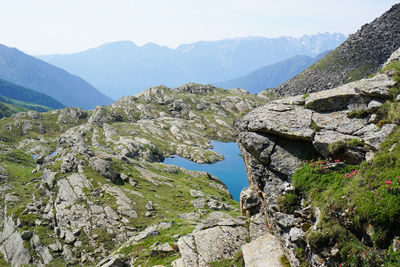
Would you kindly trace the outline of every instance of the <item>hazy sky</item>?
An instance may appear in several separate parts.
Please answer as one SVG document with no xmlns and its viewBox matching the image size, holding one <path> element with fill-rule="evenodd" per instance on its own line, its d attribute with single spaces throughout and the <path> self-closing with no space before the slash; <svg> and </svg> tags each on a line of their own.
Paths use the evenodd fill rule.
<svg viewBox="0 0 400 267">
<path fill-rule="evenodd" d="M 151 42 L 171 47 L 201 40 L 215 40 L 234 37 L 261 36 L 269 37 L 288 36 L 297 36 L 322 32 L 341 32 L 346 34 L 353 33 L 364 24 L 379 16 L 399 1 L 385 0 L 196 0 L 0 0 L 0 43 L 17 48 L 31 54 L 68 53 L 95 47 L 107 42 L 123 40 L 130 40 L 140 45 Z"/>
</svg>

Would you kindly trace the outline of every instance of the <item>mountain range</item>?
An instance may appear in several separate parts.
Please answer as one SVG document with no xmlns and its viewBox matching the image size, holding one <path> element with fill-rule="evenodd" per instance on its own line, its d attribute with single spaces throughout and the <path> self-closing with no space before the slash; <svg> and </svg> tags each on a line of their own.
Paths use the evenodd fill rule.
<svg viewBox="0 0 400 267">
<path fill-rule="evenodd" d="M 272 38 L 256 37 L 229 39 L 217 41 L 203 41 L 195 43 L 181 45 L 175 49 L 150 43 L 143 46 L 139 46 L 129 41 L 116 42 L 105 44 L 99 47 L 73 54 L 57 55 L 49 55 L 37 56 L 42 60 L 66 70 L 83 78 L 107 95 L 116 98 L 127 95 L 132 95 L 152 86 L 162 84 L 173 87 L 189 82 L 208 83 L 233 79 L 244 75 L 264 66 L 288 59 L 297 55 L 304 55 L 314 57 L 327 50 L 335 48 L 346 39 L 345 35 L 338 33 L 320 33 L 313 35 L 306 35 L 299 38 L 288 37 Z"/>
<path fill-rule="evenodd" d="M 8 47 L 0 44 L 0 79 L 2 79 L 20 86 L 26 87 L 52 97 L 66 106 L 70 106 L 81 107 L 87 109 L 93 108 L 98 105 L 107 104 L 111 103 L 112 99 L 101 93 L 87 82 L 81 78 L 71 74 L 61 69 L 36 58 L 28 55 L 22 52 L 17 49 Z"/>
</svg>

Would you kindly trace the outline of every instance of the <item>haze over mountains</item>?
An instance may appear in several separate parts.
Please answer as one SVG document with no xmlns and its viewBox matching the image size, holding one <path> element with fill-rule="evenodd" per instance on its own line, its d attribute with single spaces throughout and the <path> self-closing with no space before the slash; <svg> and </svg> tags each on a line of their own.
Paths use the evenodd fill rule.
<svg viewBox="0 0 400 267">
<path fill-rule="evenodd" d="M 230 39 L 218 41 L 203 41 L 191 44 L 184 44 L 175 49 L 150 43 L 143 46 L 138 46 L 129 41 L 125 41 L 105 44 L 99 47 L 73 54 L 59 55 L 50 55 L 38 56 L 42 60 L 66 70 L 85 79 L 105 94 L 115 98 L 135 94 L 149 87 L 161 84 L 173 87 L 189 82 L 208 83 L 233 79 L 249 73 L 259 68 L 285 60 L 297 55 L 303 55 L 314 57 L 327 50 L 335 48 L 346 39 L 345 35 L 338 33 L 320 33 L 314 35 L 297 38 L 288 37 L 272 38 L 257 37 Z"/>
<path fill-rule="evenodd" d="M 234 88 L 243 88 L 247 90 L 251 93 L 257 94 L 263 90 L 269 88 L 273 88 L 288 80 L 296 75 L 314 63 L 315 59 L 313 57 L 302 55 L 298 55 L 286 60 L 281 61 L 277 63 L 265 66 L 252 72 L 248 74 L 228 81 L 212 83 L 214 85 L 225 89 Z"/>
<path fill-rule="evenodd" d="M 87 109 L 93 108 L 98 105 L 110 104 L 112 99 L 104 95 L 84 80 L 61 69 L 51 65 L 36 58 L 28 55 L 14 48 L 10 48 L 0 44 L 0 78 L 12 83 L 35 90 L 36 91 L 50 96 L 67 106 L 81 107 Z"/>
</svg>

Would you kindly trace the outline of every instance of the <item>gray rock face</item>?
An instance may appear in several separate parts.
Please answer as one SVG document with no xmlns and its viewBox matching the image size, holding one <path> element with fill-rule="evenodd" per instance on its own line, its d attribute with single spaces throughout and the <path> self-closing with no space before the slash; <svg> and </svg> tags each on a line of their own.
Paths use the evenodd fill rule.
<svg viewBox="0 0 400 267">
<path fill-rule="evenodd" d="M 245 244 L 248 233 L 247 229 L 243 227 L 244 221 L 236 219 L 231 216 L 221 212 L 213 212 L 209 217 L 196 227 L 196 229 L 192 234 L 180 238 L 178 242 L 178 246 L 181 253 L 184 266 L 207 266 L 207 263 L 220 260 L 226 258 L 231 258 L 239 250 L 241 246 Z"/>
<path fill-rule="evenodd" d="M 361 85 L 360 81 L 357 82 L 346 84 L 336 88 L 332 90 L 326 90 L 314 93 L 308 96 L 305 101 L 305 105 L 307 109 L 309 109 L 322 112 L 327 111 L 338 111 L 346 109 L 351 106 L 356 106 L 358 107 L 366 104 L 369 99 L 364 97 L 356 91 Z"/>
<path fill-rule="evenodd" d="M 247 131 L 254 132 L 280 135 L 289 138 L 298 139 L 311 140 L 313 134 L 313 130 L 309 128 L 311 121 L 312 112 L 301 107 L 297 106 L 271 103 L 255 109 L 251 114 L 257 114 L 257 116 L 249 115 L 244 116 L 242 120 L 246 125 Z"/>
<path fill-rule="evenodd" d="M 4 255 L 4 259 L 8 262 L 13 266 L 17 266 L 27 264 L 31 261 L 31 257 L 28 252 L 24 247 L 22 238 L 18 231 L 16 231 L 14 222 L 12 217 L 5 216 L 3 224 L 3 230 L 0 236 L 0 252 Z"/>
<path fill-rule="evenodd" d="M 58 114 L 58 123 L 67 124 L 72 123 L 76 123 L 81 119 L 85 119 L 87 116 L 87 112 L 80 108 L 75 108 L 67 107 L 67 108 L 60 110 L 60 112 Z"/>
<path fill-rule="evenodd" d="M 260 205 L 260 201 L 258 197 L 255 193 L 254 191 L 249 188 L 244 188 L 241 192 L 240 196 L 241 210 L 242 214 L 244 214 L 249 213 L 247 214 L 253 213 L 258 211 L 257 207 Z M 254 210 L 255 208 L 255 212 Z"/>
<path fill-rule="evenodd" d="M 282 248 L 279 240 L 274 236 L 270 234 L 266 234 L 247 244 L 242 247 L 243 255 L 245 266 L 258 267 L 263 267 L 267 266 L 276 267 L 283 267 L 280 259 L 284 252 Z"/>
</svg>

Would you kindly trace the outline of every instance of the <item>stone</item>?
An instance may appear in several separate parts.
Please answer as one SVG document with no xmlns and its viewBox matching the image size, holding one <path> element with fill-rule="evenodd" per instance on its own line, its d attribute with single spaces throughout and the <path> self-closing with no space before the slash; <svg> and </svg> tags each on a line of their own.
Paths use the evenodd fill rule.
<svg viewBox="0 0 400 267">
<path fill-rule="evenodd" d="M 312 118 L 313 122 L 321 128 L 325 130 L 329 130 L 339 132 L 339 133 L 351 135 L 352 134 L 363 127 L 368 123 L 366 119 L 348 118 L 348 111 L 338 112 L 322 113 L 314 112 Z"/>
<path fill-rule="evenodd" d="M 153 211 L 154 209 L 153 203 L 154 202 L 150 201 L 146 203 L 146 207 L 147 211 Z"/>
<path fill-rule="evenodd" d="M 77 263 L 77 259 L 76 258 L 73 254 L 69 246 L 68 245 L 64 245 L 63 248 L 62 254 L 66 262 L 70 264 L 75 264 Z"/>
<path fill-rule="evenodd" d="M 246 243 L 247 234 L 247 230 L 242 226 L 233 227 L 225 226 L 220 226 L 199 231 L 194 233 L 194 237 L 198 254 L 199 254 L 198 260 L 200 265 L 213 261 L 220 260 L 224 258 L 229 258 L 233 257 L 236 252 L 239 251 L 240 247 Z"/>
<path fill-rule="evenodd" d="M 352 140 L 352 139 L 356 139 L 360 140 L 360 138 L 356 136 L 347 135 L 339 133 L 334 131 L 328 130 L 322 130 L 315 135 L 313 143 L 314 146 L 317 150 L 322 156 L 327 157 L 329 154 L 329 150 L 328 152 L 329 145 L 336 142 Z"/>
<path fill-rule="evenodd" d="M 184 266 L 206 266 L 208 262 L 220 260 L 224 258 L 231 258 L 239 250 L 242 245 L 246 243 L 247 231 L 244 227 L 240 226 L 236 227 L 220 226 L 197 231 L 191 235 L 179 238 L 178 245 L 181 253 Z"/>
<path fill-rule="evenodd" d="M 288 229 L 296 225 L 300 220 L 292 215 L 279 212 L 275 212 L 273 215 L 277 223 L 283 227 L 287 229 Z"/>
<path fill-rule="evenodd" d="M 21 238 L 24 240 L 28 241 L 32 236 L 32 232 L 28 231 L 23 231 L 21 235 Z"/>
<path fill-rule="evenodd" d="M 196 226 L 195 231 L 198 231 L 218 226 L 227 226 L 231 227 L 244 226 L 245 222 L 241 219 L 235 218 L 230 215 L 223 212 L 217 211 L 210 213 L 210 215 L 204 220 L 199 224 Z"/>
<path fill-rule="evenodd" d="M 278 239 L 274 236 L 270 234 L 266 234 L 249 243 L 242 246 L 243 258 L 246 266 L 259 267 L 273 266 L 280 267 L 284 267 L 280 260 L 282 255 L 284 255 L 284 252 Z"/>
<path fill-rule="evenodd" d="M 327 112 L 338 111 L 346 109 L 350 103 L 364 104 L 367 100 L 358 93 L 355 88 L 355 83 L 349 83 L 333 89 L 327 90 L 322 91 L 311 94 L 306 98 L 305 105 L 306 108 L 321 112 Z"/>
<path fill-rule="evenodd" d="M 41 244 L 40 239 L 38 235 L 33 235 L 33 238 L 31 240 L 31 242 L 30 242 L 33 247 L 37 247 L 41 245 L 42 243 Z"/>
<path fill-rule="evenodd" d="M 63 251 L 62 250 L 62 244 L 57 240 L 59 239 L 56 239 L 56 243 L 50 244 L 49 247 L 52 251 L 57 252 Z"/>
<path fill-rule="evenodd" d="M 170 243 L 166 243 L 159 245 L 153 248 L 151 251 L 152 254 L 167 253 L 173 252 L 175 250 L 168 244 Z"/>
<path fill-rule="evenodd" d="M 372 109 L 376 110 L 383 105 L 383 103 L 375 100 L 372 100 L 368 105 L 368 109 Z"/>
<path fill-rule="evenodd" d="M 181 258 L 174 260 L 171 264 L 172 267 L 186 267 L 186 266 L 183 259 Z"/>
<path fill-rule="evenodd" d="M 111 207 L 107 206 L 104 209 L 104 210 L 107 216 L 110 220 L 114 220 L 115 221 L 119 219 L 119 216 L 118 215 Z"/>
<path fill-rule="evenodd" d="M 268 136 L 265 134 L 249 132 L 240 132 L 238 139 L 241 145 L 259 161 L 265 164 L 269 164 L 271 155 L 273 151 L 275 144 L 275 138 L 271 136 Z"/>
<path fill-rule="evenodd" d="M 199 213 L 191 212 L 190 213 L 178 214 L 178 218 L 182 219 L 191 220 L 196 220 L 200 219 L 201 215 Z"/>
<path fill-rule="evenodd" d="M 250 217 L 249 232 L 250 238 L 252 241 L 256 239 L 261 236 L 266 235 L 264 234 L 268 233 L 268 226 L 267 228 L 266 220 L 264 215 L 260 213 L 258 213 Z"/>
<path fill-rule="evenodd" d="M 207 204 L 211 210 L 227 210 L 229 209 L 227 205 L 224 203 L 222 203 L 218 201 L 211 199 L 207 202 Z"/>
<path fill-rule="evenodd" d="M 118 255 L 113 255 L 110 260 L 107 261 L 107 262 L 100 265 L 102 267 L 125 267 L 126 265 L 126 263 L 121 259 L 123 256 L 124 255 L 116 254 Z"/>
<path fill-rule="evenodd" d="M 305 234 L 303 230 L 299 228 L 294 227 L 290 229 L 289 234 L 291 240 L 295 242 L 298 241 L 304 240 L 305 236 Z"/>
<path fill-rule="evenodd" d="M 79 241 L 77 241 L 74 243 L 74 247 L 79 248 L 83 246 L 81 245 L 83 245 L 81 241 L 77 240 Z"/>
<path fill-rule="evenodd" d="M 197 267 L 198 265 L 198 255 L 196 251 L 196 248 L 194 238 L 191 234 L 187 236 L 181 237 L 178 241 L 178 245 L 180 252 L 182 256 L 182 260 L 179 263 L 183 262 L 183 266 L 190 266 Z"/>
<path fill-rule="evenodd" d="M 365 143 L 371 146 L 376 150 L 379 150 L 379 147 L 389 135 L 395 129 L 396 125 L 394 124 L 386 124 L 382 126 L 382 127 L 379 131 L 375 132 L 370 132 L 363 136 L 363 141 L 364 139 Z"/>
<path fill-rule="evenodd" d="M 28 252 L 24 247 L 23 240 L 18 232 L 14 232 L 15 226 L 13 219 L 7 216 L 4 219 L 4 225 L 2 233 L 0 237 L 2 242 L 0 246 L 0 252 L 4 255 L 4 259 L 13 266 L 17 266 L 27 264 L 31 261 L 31 257 Z"/>
<path fill-rule="evenodd" d="M 174 221 L 169 221 L 171 222 L 163 222 L 159 223 L 158 228 L 158 229 L 165 230 L 169 229 L 174 225 Z"/>
<path fill-rule="evenodd" d="M 43 262 L 46 266 L 47 265 L 53 260 L 53 257 L 50 252 L 48 248 L 44 246 L 39 246 L 35 248 L 35 250 L 40 256 L 43 260 Z"/>
<path fill-rule="evenodd" d="M 383 66 L 383 68 L 388 67 L 386 66 L 393 62 L 399 60 L 400 60 L 400 46 L 396 51 L 395 50 L 387 60 Z"/>
<path fill-rule="evenodd" d="M 197 209 L 203 209 L 205 207 L 206 203 L 206 199 L 202 198 L 197 198 L 199 199 L 192 200 L 191 202 L 194 208 Z"/>
<path fill-rule="evenodd" d="M 122 173 L 121 172 L 120 177 L 123 182 L 125 182 L 129 181 L 129 176 L 125 175 L 127 174 Z"/>
<path fill-rule="evenodd" d="M 257 196 L 254 191 L 247 187 L 243 189 L 240 194 L 240 204 L 242 215 L 243 215 L 247 212 L 251 213 L 251 211 L 260 205 L 260 202 Z"/>
<path fill-rule="evenodd" d="M 391 87 L 395 85 L 397 83 L 396 82 L 389 78 L 386 74 L 378 74 L 373 77 L 373 78 L 361 80 L 356 82 L 357 84 L 354 90 L 358 93 L 372 97 L 375 97 L 383 99 L 390 99 L 391 95 L 389 91 Z"/>
<path fill-rule="evenodd" d="M 274 172 L 279 173 L 290 176 L 293 175 L 296 170 L 302 166 L 302 159 L 312 158 L 316 156 L 315 150 L 309 143 L 302 140 L 296 141 L 288 139 L 289 140 L 284 139 L 278 140 L 274 148 L 274 152 L 270 155 L 270 164 L 269 169 Z"/>
<path fill-rule="evenodd" d="M 299 107 L 291 105 L 273 104 L 268 104 L 255 109 L 250 113 L 244 116 L 241 121 L 239 127 L 246 131 L 251 132 L 268 133 L 295 139 L 311 140 L 315 132 L 310 128 L 312 115 L 312 111 Z"/>
<path fill-rule="evenodd" d="M 196 198 L 199 197 L 205 197 L 205 194 L 202 192 L 198 190 L 190 189 L 190 192 L 191 196 Z"/>
<path fill-rule="evenodd" d="M 107 178 L 113 182 L 117 182 L 116 181 L 119 177 L 118 173 L 116 172 L 109 162 L 96 157 L 92 158 L 91 158 L 89 162 L 89 166 L 91 167 Z"/>
<path fill-rule="evenodd" d="M 75 242 L 76 238 L 75 236 L 71 231 L 67 230 L 66 230 L 65 234 L 65 238 L 64 240 L 66 244 L 73 244 Z"/>
</svg>

